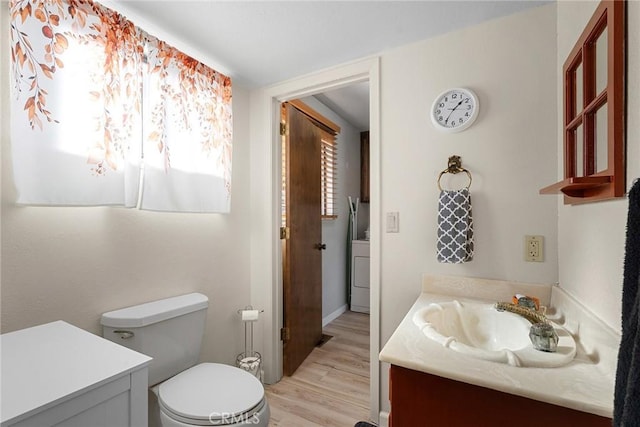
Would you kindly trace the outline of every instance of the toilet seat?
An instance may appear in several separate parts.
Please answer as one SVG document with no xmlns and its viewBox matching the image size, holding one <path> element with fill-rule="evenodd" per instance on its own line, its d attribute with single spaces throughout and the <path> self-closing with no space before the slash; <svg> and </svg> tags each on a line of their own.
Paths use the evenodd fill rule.
<svg viewBox="0 0 640 427">
<path fill-rule="evenodd" d="M 214 363 L 202 363 L 180 373 L 161 384 L 158 391 L 158 400 L 161 410 L 169 417 L 179 422 L 190 425 L 234 425 L 251 419 L 264 408 L 266 401 L 264 397 L 264 389 L 259 380 L 247 372 L 232 366 Z"/>
</svg>

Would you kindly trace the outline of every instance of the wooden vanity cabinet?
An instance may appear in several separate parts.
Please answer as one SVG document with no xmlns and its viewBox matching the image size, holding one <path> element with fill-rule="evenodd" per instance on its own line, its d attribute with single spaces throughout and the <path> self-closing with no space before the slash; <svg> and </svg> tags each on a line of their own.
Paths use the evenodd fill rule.
<svg viewBox="0 0 640 427">
<path fill-rule="evenodd" d="M 390 373 L 390 394 L 391 412 L 388 423 L 390 427 L 444 426 L 449 427 L 483 427 L 508 426 L 529 427 L 578 426 L 583 427 L 612 426 L 611 419 L 502 392 L 445 378 L 397 366 L 391 364 Z"/>
</svg>

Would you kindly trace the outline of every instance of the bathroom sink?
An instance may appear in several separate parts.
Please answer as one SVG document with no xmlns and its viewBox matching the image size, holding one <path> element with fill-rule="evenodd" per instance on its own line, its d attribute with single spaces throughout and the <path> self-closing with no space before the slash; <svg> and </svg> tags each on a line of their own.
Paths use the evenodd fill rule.
<svg viewBox="0 0 640 427">
<path fill-rule="evenodd" d="M 535 350 L 529 338 L 530 322 L 519 315 L 506 311 L 500 312 L 495 309 L 493 304 L 476 302 L 461 302 L 454 300 L 440 303 L 433 303 L 417 311 L 413 317 L 413 321 L 426 337 L 449 349 L 475 358 L 522 367 L 557 367 L 569 363 L 575 357 L 576 347 L 574 339 L 566 330 L 553 322 L 549 322 L 554 328 L 559 338 L 557 351 L 552 353 Z"/>
</svg>

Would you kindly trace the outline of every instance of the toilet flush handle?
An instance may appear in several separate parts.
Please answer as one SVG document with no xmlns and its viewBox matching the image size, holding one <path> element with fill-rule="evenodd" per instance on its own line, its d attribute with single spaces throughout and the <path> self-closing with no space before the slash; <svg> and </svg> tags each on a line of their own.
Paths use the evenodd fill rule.
<svg viewBox="0 0 640 427">
<path fill-rule="evenodd" d="M 134 332 L 125 330 L 114 330 L 113 333 L 118 334 L 119 334 L 120 338 L 123 339 L 129 339 L 133 337 L 134 336 Z"/>
</svg>

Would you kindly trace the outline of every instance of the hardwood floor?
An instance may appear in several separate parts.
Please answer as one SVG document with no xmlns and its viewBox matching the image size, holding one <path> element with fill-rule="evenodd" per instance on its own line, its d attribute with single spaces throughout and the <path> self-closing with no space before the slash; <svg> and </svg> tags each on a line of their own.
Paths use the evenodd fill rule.
<svg viewBox="0 0 640 427">
<path fill-rule="evenodd" d="M 334 337 L 320 347 L 316 347 L 309 356 L 292 376 L 283 378 L 276 384 L 266 386 L 266 394 L 271 410 L 270 427 L 353 427 L 356 422 L 368 419 L 369 407 L 369 315 L 347 311 L 324 328 L 323 332 Z"/>
</svg>

